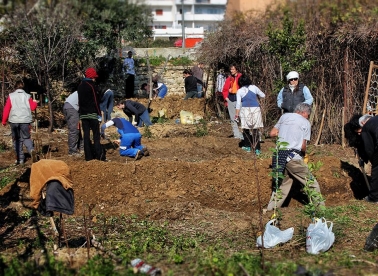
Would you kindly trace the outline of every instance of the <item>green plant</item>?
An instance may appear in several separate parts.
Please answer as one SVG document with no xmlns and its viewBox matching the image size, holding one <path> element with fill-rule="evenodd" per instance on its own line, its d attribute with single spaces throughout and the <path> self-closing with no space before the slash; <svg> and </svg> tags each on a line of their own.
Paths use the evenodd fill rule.
<svg viewBox="0 0 378 276">
<path fill-rule="evenodd" d="M 152 66 L 159 66 L 163 64 L 166 60 L 166 58 L 161 55 L 157 56 L 149 56 L 148 59 L 151 67 Z M 143 64 L 147 64 L 147 58 L 140 58 L 138 62 Z"/>
<path fill-rule="evenodd" d="M 169 119 L 164 117 L 153 117 L 151 120 L 152 123 L 164 124 L 165 123 L 168 121 L 169 121 Z"/>
<path fill-rule="evenodd" d="M 303 191 L 307 196 L 309 200 L 309 204 L 308 202 L 304 207 L 304 213 L 310 217 L 311 218 L 319 217 L 323 217 L 325 213 L 326 208 L 324 205 L 324 201 L 325 201 L 321 193 L 317 191 L 313 188 L 313 185 L 315 181 L 314 177 L 310 174 L 308 178 L 307 177 L 306 182 L 304 186 Z"/>
<path fill-rule="evenodd" d="M 180 56 L 182 57 L 171 58 L 169 62 L 173 65 L 176 66 L 187 66 L 192 65 L 193 62 L 192 61 L 189 57 L 185 56 Z"/>
<path fill-rule="evenodd" d="M 289 145 L 287 142 L 281 141 L 278 138 L 276 141 L 275 147 L 270 149 L 273 153 L 274 162 L 273 162 L 275 166 L 271 168 L 273 169 L 272 170 L 269 175 L 273 178 L 274 184 L 274 197 L 275 205 L 281 198 L 282 200 L 282 192 L 280 188 L 279 188 L 281 184 L 283 179 L 286 176 L 284 176 L 282 168 L 279 164 L 278 159 L 279 161 L 279 156 L 278 154 L 280 150 L 286 150 L 288 145 Z M 273 217 L 278 218 L 280 218 L 281 214 L 279 210 L 276 208 L 274 208 L 274 212 Z"/>
<path fill-rule="evenodd" d="M 4 188 L 7 184 L 11 182 L 12 181 L 8 178 L 10 177 L 4 177 L 0 179 L 0 189 Z"/>
<path fill-rule="evenodd" d="M 5 141 L 4 140 L 0 140 L 0 152 L 5 152 L 3 151 L 7 150 L 7 146 Z"/>
<path fill-rule="evenodd" d="M 324 163 L 319 160 L 320 161 L 315 162 L 317 163 L 311 162 L 308 163 L 308 167 L 311 173 L 319 171 L 320 169 L 324 164 Z"/>
<path fill-rule="evenodd" d="M 207 123 L 204 119 L 200 119 L 198 123 L 196 125 L 196 136 L 198 137 L 202 137 L 208 135 L 208 130 Z"/>
<path fill-rule="evenodd" d="M 147 138 L 152 138 L 153 136 L 153 134 L 150 129 L 149 126 L 145 125 L 144 129 L 143 136 Z"/>
</svg>

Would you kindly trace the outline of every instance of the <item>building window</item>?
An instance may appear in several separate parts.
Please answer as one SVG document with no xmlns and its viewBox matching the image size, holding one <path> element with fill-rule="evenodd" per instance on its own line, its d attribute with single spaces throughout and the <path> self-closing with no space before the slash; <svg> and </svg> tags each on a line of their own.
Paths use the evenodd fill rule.
<svg viewBox="0 0 378 276">
<path fill-rule="evenodd" d="M 155 27 L 154 25 L 155 29 L 165 29 L 168 27 L 165 25 L 155 25 Z"/>
<path fill-rule="evenodd" d="M 210 0 L 196 0 L 195 3 L 210 3 Z"/>
<path fill-rule="evenodd" d="M 163 15 L 163 10 L 161 9 L 156 9 L 155 11 L 156 15 L 160 15 L 158 16 Z"/>
</svg>

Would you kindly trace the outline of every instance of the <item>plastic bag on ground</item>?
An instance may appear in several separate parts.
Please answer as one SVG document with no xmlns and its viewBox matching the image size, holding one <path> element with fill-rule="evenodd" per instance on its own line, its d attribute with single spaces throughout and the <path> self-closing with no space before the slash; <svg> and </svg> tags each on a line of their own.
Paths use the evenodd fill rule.
<svg viewBox="0 0 378 276">
<path fill-rule="evenodd" d="M 335 236 L 333 232 L 332 233 L 333 223 L 331 222 L 326 222 L 325 218 L 315 219 L 315 223 L 311 223 L 307 229 L 306 240 L 306 249 L 307 253 L 314 254 L 319 254 L 320 252 L 324 252 L 328 251 L 334 242 Z M 331 225 L 328 227 L 328 223 Z"/>
<path fill-rule="evenodd" d="M 271 220 L 266 224 L 264 234 L 263 233 L 264 239 L 264 247 L 267 248 L 271 248 L 277 245 L 277 244 L 284 243 L 292 239 L 294 231 L 294 228 L 292 227 L 282 231 L 282 230 L 271 224 L 277 219 L 272 219 L 274 220 Z M 257 239 L 256 244 L 257 247 L 262 247 L 262 240 L 260 235 Z"/>
</svg>

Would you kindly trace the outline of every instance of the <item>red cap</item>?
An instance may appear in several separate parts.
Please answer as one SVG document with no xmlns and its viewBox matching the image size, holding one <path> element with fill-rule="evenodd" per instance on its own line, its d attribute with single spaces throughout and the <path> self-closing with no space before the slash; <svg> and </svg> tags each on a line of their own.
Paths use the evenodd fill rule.
<svg viewBox="0 0 378 276">
<path fill-rule="evenodd" d="M 98 77 L 97 73 L 95 69 L 91 67 L 92 68 L 88 68 L 85 73 L 85 77 L 87 78 L 94 79 L 92 78 L 96 78 Z"/>
</svg>

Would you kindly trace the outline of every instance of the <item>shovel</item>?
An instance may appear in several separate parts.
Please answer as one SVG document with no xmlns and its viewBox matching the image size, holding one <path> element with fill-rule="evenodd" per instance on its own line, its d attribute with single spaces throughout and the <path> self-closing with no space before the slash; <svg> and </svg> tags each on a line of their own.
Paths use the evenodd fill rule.
<svg viewBox="0 0 378 276">
<path fill-rule="evenodd" d="M 358 162 L 360 169 L 363 174 L 365 182 L 369 191 L 370 191 L 370 184 L 367 177 L 364 167 L 363 163 L 362 165 L 361 162 Z M 357 158 L 360 160 L 360 158 L 356 149 L 355 148 L 355 153 Z"/>
</svg>

